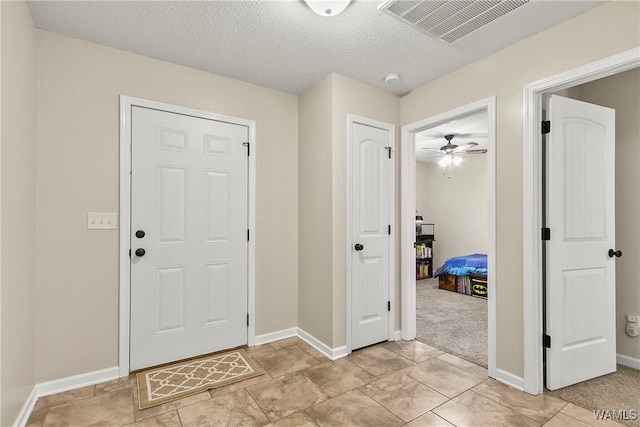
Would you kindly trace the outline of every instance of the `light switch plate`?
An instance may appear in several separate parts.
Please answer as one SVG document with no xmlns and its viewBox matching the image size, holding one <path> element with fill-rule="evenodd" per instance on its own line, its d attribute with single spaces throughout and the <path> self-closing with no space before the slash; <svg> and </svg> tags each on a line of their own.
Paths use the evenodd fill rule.
<svg viewBox="0 0 640 427">
<path fill-rule="evenodd" d="M 87 218 L 87 225 L 88 229 L 99 229 L 104 230 L 117 228 L 116 221 L 116 213 L 97 213 L 89 212 Z"/>
</svg>

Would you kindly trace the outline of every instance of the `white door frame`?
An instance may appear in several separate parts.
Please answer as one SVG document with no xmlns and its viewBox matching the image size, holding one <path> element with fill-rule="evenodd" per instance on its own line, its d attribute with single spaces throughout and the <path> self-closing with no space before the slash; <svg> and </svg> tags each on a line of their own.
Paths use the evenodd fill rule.
<svg viewBox="0 0 640 427">
<path fill-rule="evenodd" d="M 415 268 L 415 171 L 416 167 L 415 144 L 415 134 L 425 129 L 460 116 L 483 110 L 487 110 L 488 132 L 487 175 L 487 196 L 489 245 L 488 250 L 488 284 L 490 284 L 488 296 L 488 372 L 491 377 L 497 378 L 496 359 L 497 350 L 496 343 L 496 295 L 497 291 L 496 256 L 496 97 L 492 96 L 464 106 L 403 126 L 401 141 L 401 188 L 408 190 L 402 192 L 401 209 L 401 261 L 402 339 L 411 340 L 416 338 L 416 291 Z"/>
<path fill-rule="evenodd" d="M 542 242 L 540 238 L 542 219 L 542 191 L 541 184 L 542 158 L 541 154 L 542 136 L 540 129 L 542 118 L 542 95 L 565 89 L 635 68 L 640 67 L 640 49 L 636 48 L 609 57 L 524 86 L 523 183 L 523 293 L 524 349 L 524 390 L 531 394 L 543 393 L 542 302 Z"/>
<path fill-rule="evenodd" d="M 248 225 L 251 237 L 248 243 L 248 304 L 249 322 L 247 340 L 249 346 L 253 346 L 255 339 L 255 260 L 256 234 L 255 230 L 256 166 L 256 121 L 216 114 L 194 109 L 148 100 L 121 95 L 120 100 L 120 204 L 119 215 L 120 219 L 119 248 L 119 377 L 129 376 L 130 329 L 130 289 L 131 285 L 130 276 L 130 239 L 131 227 L 130 222 L 131 206 L 131 111 L 133 106 L 137 106 L 218 121 L 247 126 L 249 131 L 250 152 L 248 170 Z"/>
<path fill-rule="evenodd" d="M 347 257 L 346 268 L 346 355 L 352 352 L 352 340 L 351 321 L 352 311 L 351 307 L 352 301 L 351 295 L 352 289 L 351 276 L 353 259 L 352 254 L 354 244 L 351 229 L 353 223 L 352 206 L 352 191 L 353 179 L 352 175 L 351 152 L 353 141 L 351 135 L 351 128 L 353 124 L 357 123 L 389 131 L 389 145 L 395 155 L 395 147 L 396 129 L 395 125 L 372 119 L 352 114 L 347 114 L 347 142 L 346 146 L 347 154 L 347 180 L 346 203 L 347 212 L 346 227 L 346 253 Z M 388 297 L 391 304 L 391 309 L 389 313 L 388 339 L 393 341 L 395 326 L 394 322 L 396 313 L 395 306 L 395 233 L 392 228 L 392 233 L 389 239 L 389 268 L 388 272 L 389 282 L 389 293 Z M 389 173 L 390 183 L 389 198 L 390 202 L 389 211 L 389 223 L 393 225 L 395 221 L 396 200 L 395 187 L 396 178 L 395 173 L 395 158 L 391 156 Z"/>
</svg>

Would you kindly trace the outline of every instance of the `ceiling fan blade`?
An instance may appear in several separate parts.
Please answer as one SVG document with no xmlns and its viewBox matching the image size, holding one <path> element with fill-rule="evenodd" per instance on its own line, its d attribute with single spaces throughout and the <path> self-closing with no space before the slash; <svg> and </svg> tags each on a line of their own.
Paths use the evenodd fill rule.
<svg viewBox="0 0 640 427">
<path fill-rule="evenodd" d="M 454 153 L 459 152 L 465 151 L 470 148 L 474 147 L 478 145 L 478 143 L 474 142 L 470 142 L 463 145 L 459 146 L 453 150 Z"/>
<path fill-rule="evenodd" d="M 487 149 L 477 149 L 473 150 L 467 150 L 459 152 L 457 153 L 460 154 L 483 154 L 487 153 Z"/>
<path fill-rule="evenodd" d="M 434 148 L 424 147 L 421 149 L 426 150 L 433 151 L 435 152 L 442 153 L 442 150 Z"/>
</svg>

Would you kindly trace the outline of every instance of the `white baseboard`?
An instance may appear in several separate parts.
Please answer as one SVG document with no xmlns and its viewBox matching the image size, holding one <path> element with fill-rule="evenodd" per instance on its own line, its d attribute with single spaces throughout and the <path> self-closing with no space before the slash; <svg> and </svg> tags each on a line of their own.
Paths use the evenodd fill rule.
<svg viewBox="0 0 640 427">
<path fill-rule="evenodd" d="M 25 402 L 13 425 L 16 427 L 22 427 L 26 426 L 27 422 L 36 403 L 38 398 L 37 391 L 37 385 L 35 385 L 26 401 Z"/>
<path fill-rule="evenodd" d="M 13 426 L 20 427 L 25 426 L 38 399 L 40 397 L 80 388 L 120 378 L 119 377 L 119 367 L 114 367 L 76 375 L 36 384 L 18 416 Z"/>
<path fill-rule="evenodd" d="M 297 335 L 298 337 L 317 350 L 329 359 L 333 360 L 333 349 L 324 343 L 302 329 L 298 328 Z"/>
<path fill-rule="evenodd" d="M 38 397 L 48 396 L 49 395 L 71 390 L 112 380 L 119 378 L 119 368 L 117 367 L 108 368 L 87 373 L 75 375 L 59 379 L 37 384 L 37 393 Z"/>
<path fill-rule="evenodd" d="M 397 341 L 402 339 L 402 331 L 400 330 L 398 330 L 394 332 L 391 339 L 394 341 Z"/>
<path fill-rule="evenodd" d="M 331 360 L 336 360 L 347 356 L 352 352 L 348 350 L 346 345 L 344 346 L 338 347 L 333 349 L 332 356 Z"/>
<path fill-rule="evenodd" d="M 298 337 L 317 350 L 332 361 L 347 356 L 349 353 L 345 345 L 337 348 L 332 348 L 312 335 L 300 328 L 295 327 L 261 335 L 255 337 L 255 345 L 260 345 L 292 337 Z"/>
<path fill-rule="evenodd" d="M 255 345 L 260 345 L 292 337 L 298 336 L 298 330 L 297 326 L 292 328 L 286 329 L 265 334 L 256 336 L 255 335 L 254 342 Z"/>
<path fill-rule="evenodd" d="M 524 380 L 523 378 L 510 373 L 500 369 L 496 369 L 496 375 L 495 379 L 500 382 L 504 384 L 515 388 L 521 391 L 524 391 Z"/>
<path fill-rule="evenodd" d="M 634 369 L 640 370 L 640 359 L 627 356 L 619 354 L 616 355 L 616 360 L 617 364 L 623 365 Z"/>
</svg>

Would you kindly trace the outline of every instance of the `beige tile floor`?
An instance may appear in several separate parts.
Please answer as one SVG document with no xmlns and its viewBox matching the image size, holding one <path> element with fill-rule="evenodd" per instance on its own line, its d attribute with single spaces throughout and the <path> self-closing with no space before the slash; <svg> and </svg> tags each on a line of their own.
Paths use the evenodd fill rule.
<svg viewBox="0 0 640 427">
<path fill-rule="evenodd" d="M 595 426 L 620 425 L 612 422 L 597 422 L 590 411 L 546 395 L 530 396 L 489 378 L 485 369 L 417 341 L 387 342 L 353 352 L 349 357 L 332 362 L 298 338 L 284 340 L 246 350 L 266 371 L 265 375 L 144 410 L 138 410 L 137 393 L 133 376 L 76 390 L 40 398 L 28 422 L 28 427 L 87 426 L 160 426 L 169 427 L 192 426 L 407 426 L 552 426 Z"/>
</svg>

